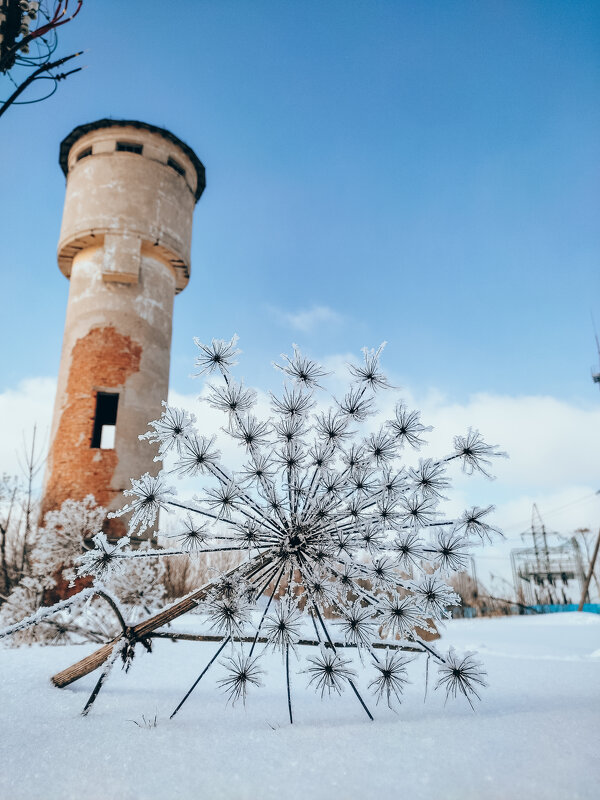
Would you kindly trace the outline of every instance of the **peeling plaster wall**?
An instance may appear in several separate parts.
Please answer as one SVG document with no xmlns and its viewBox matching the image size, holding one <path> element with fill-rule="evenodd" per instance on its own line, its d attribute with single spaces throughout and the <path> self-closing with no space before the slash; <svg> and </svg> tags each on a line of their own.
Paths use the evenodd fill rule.
<svg viewBox="0 0 600 800">
<path fill-rule="evenodd" d="M 171 142 L 157 134 L 127 126 L 94 130 L 81 137 L 72 147 L 68 161 L 69 167 L 64 211 L 58 251 L 59 267 L 69 278 L 73 259 L 80 250 L 95 244 L 103 245 L 105 235 L 113 238 L 107 249 L 117 246 L 115 239 L 133 252 L 136 242 L 141 246 L 152 247 L 160 258 L 175 271 L 177 279 L 177 291 L 183 290 L 189 278 L 191 234 L 197 176 L 190 159 Z M 127 257 L 123 266 L 115 260 L 113 270 L 130 281 L 135 267 Z M 118 142 L 141 145 L 144 153 L 119 152 L 115 149 Z M 174 159 L 186 173 L 181 175 L 168 165 L 169 158 Z M 91 154 L 79 160 L 78 155 L 91 149 Z M 112 279 L 120 279 L 117 273 Z"/>
<path fill-rule="evenodd" d="M 130 479 L 148 471 L 155 474 L 159 465 L 153 461 L 156 451 L 152 445 L 138 439 L 138 435 L 146 431 L 148 422 L 160 415 L 162 401 L 167 399 L 168 389 L 172 317 L 175 282 L 173 274 L 160 262 L 148 257 L 141 257 L 139 284 L 108 283 L 102 278 L 103 248 L 87 249 L 78 255 L 73 264 L 51 439 L 52 445 L 48 464 L 44 508 L 57 507 L 66 498 L 80 499 L 91 492 L 100 503 L 115 507 L 122 504 L 121 492 L 130 486 Z M 102 450 L 91 446 L 97 391 L 119 392 L 119 402 L 114 450 Z"/>
<path fill-rule="evenodd" d="M 130 487 L 130 478 L 148 472 L 156 474 L 160 465 L 154 461 L 155 447 L 137 438 L 147 430 L 147 423 L 161 414 L 161 402 L 167 398 L 174 294 L 186 285 L 190 270 L 189 256 L 196 175 L 188 158 L 172 143 L 153 133 L 135 128 L 111 127 L 85 134 L 71 148 L 64 215 L 58 251 L 60 268 L 71 280 L 44 492 L 43 511 L 58 507 L 66 498 L 81 499 L 91 492 L 100 503 L 114 510 L 123 504 L 122 490 Z M 119 393 L 114 450 L 91 448 L 97 391 Z M 143 154 L 115 151 L 117 140 L 143 144 Z M 186 169 L 185 178 L 165 164 L 170 156 Z M 125 531 L 120 520 L 111 522 L 110 533 L 118 536 Z M 77 162 L 78 153 L 92 146 L 92 154 Z"/>
<path fill-rule="evenodd" d="M 113 133 L 111 142 L 112 152 L 95 153 L 74 164 L 69 171 L 65 204 L 60 240 L 62 245 L 88 231 L 100 235 L 106 232 L 135 235 L 151 243 L 159 242 L 173 251 L 183 260 L 189 263 L 190 253 L 192 215 L 195 203 L 194 195 L 186 180 L 165 163 L 168 157 L 165 149 L 164 162 L 151 159 L 147 154 L 147 144 L 142 155 L 114 150 L 117 141 L 133 139 L 133 135 L 128 137 L 125 129 L 120 129 L 117 134 Z M 140 142 L 144 138 L 137 132 L 134 142 Z M 182 154 L 177 160 L 183 164 L 184 158 Z M 86 144 L 91 135 L 82 138 Z"/>
</svg>

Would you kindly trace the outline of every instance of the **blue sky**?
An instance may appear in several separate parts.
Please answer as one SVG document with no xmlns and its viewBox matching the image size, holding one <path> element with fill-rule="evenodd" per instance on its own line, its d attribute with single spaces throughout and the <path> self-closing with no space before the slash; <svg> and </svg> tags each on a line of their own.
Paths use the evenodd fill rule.
<svg viewBox="0 0 600 800">
<path fill-rule="evenodd" d="M 27 376 L 57 373 L 67 288 L 54 260 L 65 184 L 57 163 L 59 141 L 76 125 L 107 115 L 138 118 L 168 127 L 195 149 L 206 164 L 208 187 L 197 208 L 194 227 L 192 283 L 175 304 L 172 385 L 184 390 L 192 356 L 191 337 L 227 336 L 237 330 L 254 369 L 295 339 L 315 353 L 350 351 L 387 339 L 395 370 L 413 384 L 441 386 L 457 399 L 475 391 L 540 393 L 581 400 L 594 396 L 588 370 L 595 359 L 590 310 L 598 317 L 600 233 L 597 218 L 600 159 L 600 7 L 597 3 L 245 2 L 86 2 L 77 20 L 61 30 L 61 53 L 84 47 L 86 70 L 65 82 L 48 102 L 13 109 L 3 120 L 3 185 L 20 189 L 2 193 L 4 287 L 10 303 L 4 303 L 2 389 Z M 326 306 L 335 313 L 302 330 L 285 323 L 286 315 Z"/>
<path fill-rule="evenodd" d="M 68 284 L 55 265 L 65 183 L 57 162 L 60 141 L 74 126 L 106 116 L 139 119 L 166 127 L 193 147 L 207 168 L 207 187 L 195 213 L 191 284 L 175 303 L 171 385 L 178 393 L 192 393 L 193 338 L 241 336 L 244 377 L 260 387 L 272 382 L 270 362 L 295 341 L 320 359 L 389 341 L 384 366 L 417 397 L 443 396 L 446 408 L 473 408 L 472 396 L 553 398 L 568 417 L 548 415 L 548 438 L 557 437 L 556 455 L 588 466 L 568 482 L 534 476 L 523 489 L 522 508 L 571 487 L 572 499 L 600 485 L 600 474 L 575 452 L 599 406 L 589 369 L 596 362 L 591 313 L 600 327 L 599 228 L 600 116 L 600 4 L 593 2 L 334 2 L 242 2 L 86 1 L 77 20 L 60 31 L 60 53 L 85 48 L 87 69 L 64 82 L 48 102 L 14 108 L 1 120 L 3 313 L 0 318 L 3 347 L 0 392 L 11 396 L 24 379 L 55 378 L 58 368 Z M 500 493 L 506 502 L 515 490 L 515 478 Z"/>
</svg>

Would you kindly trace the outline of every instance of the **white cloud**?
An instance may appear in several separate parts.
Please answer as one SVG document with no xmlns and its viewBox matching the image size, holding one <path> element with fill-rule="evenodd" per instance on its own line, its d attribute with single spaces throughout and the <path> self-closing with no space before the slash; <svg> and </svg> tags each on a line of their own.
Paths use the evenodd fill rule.
<svg viewBox="0 0 600 800">
<path fill-rule="evenodd" d="M 40 447 L 40 453 L 47 450 L 56 386 L 56 379 L 47 377 L 24 379 L 13 389 L 8 389 L 0 394 L 0 473 L 18 474 L 20 471 L 19 460 L 22 460 L 24 441 L 30 445 L 34 426 L 38 429 L 36 437 Z M 39 475 L 39 484 L 42 478 L 43 469 Z"/>
<path fill-rule="evenodd" d="M 478 428 L 487 442 L 498 445 L 509 454 L 509 459 L 496 459 L 492 468 L 497 480 L 490 481 L 482 477 L 463 475 L 456 461 L 450 470 L 453 486 L 446 509 L 451 515 L 473 505 L 495 505 L 494 523 L 504 531 L 506 539 L 477 553 L 479 577 L 488 580 L 490 572 L 511 580 L 509 556 L 512 548 L 526 545 L 519 535 L 529 527 L 533 502 L 537 503 L 548 530 L 570 535 L 576 528 L 595 526 L 600 518 L 600 495 L 594 495 L 600 486 L 597 454 L 600 450 L 600 407 L 585 407 L 547 396 L 514 396 L 479 393 L 471 396 L 463 403 L 450 402 L 440 390 L 432 389 L 421 395 L 406 388 L 400 391 L 380 392 L 377 396 L 378 415 L 370 421 L 369 428 L 374 428 L 393 414 L 393 407 L 399 394 L 411 408 L 420 409 L 422 422 L 435 428 L 427 435 L 428 445 L 419 454 L 406 453 L 407 460 L 412 464 L 421 456 L 441 457 L 452 452 L 453 436 L 466 433 L 469 427 Z M 347 385 L 347 364 L 357 360 L 351 355 L 331 355 L 321 362 L 330 373 L 328 384 L 339 397 Z M 217 432 L 223 423 L 223 415 L 203 403 L 197 413 L 203 428 L 209 432 Z M 238 447 L 221 434 L 220 445 L 226 463 L 237 466 L 242 456 Z M 185 407 L 196 400 L 193 396 L 179 395 L 172 400 Z M 268 413 L 268 397 L 263 393 L 259 400 L 259 416 Z M 401 383 L 393 374 L 390 379 L 395 386 Z M 327 395 L 321 394 L 323 404 L 327 404 Z"/>
<path fill-rule="evenodd" d="M 464 433 L 469 426 L 478 428 L 488 442 L 499 445 L 510 454 L 510 459 L 496 461 L 493 468 L 497 478 L 493 483 L 481 478 L 464 476 L 456 464 L 451 471 L 454 487 L 447 510 L 453 514 L 469 505 L 496 505 L 495 522 L 506 531 L 507 541 L 482 552 L 477 561 L 483 579 L 491 571 L 510 577 L 508 558 L 510 548 L 522 545 L 519 534 L 529 526 L 532 504 L 536 502 L 549 530 L 557 530 L 566 535 L 579 527 L 597 527 L 600 516 L 600 471 L 597 464 L 600 447 L 600 406 L 588 407 L 546 396 L 519 396 L 474 394 L 463 403 L 450 402 L 442 392 L 433 389 L 421 394 L 405 390 L 378 393 L 377 402 L 383 418 L 390 416 L 399 393 L 412 408 L 420 408 L 423 423 L 435 426 L 428 436 L 429 445 L 421 455 L 438 457 L 451 452 L 453 435 Z M 0 472 L 18 472 L 17 453 L 21 451 L 23 434 L 29 435 L 36 421 L 41 439 L 48 439 L 56 382 L 50 378 L 31 378 L 0 394 Z M 217 434 L 224 462 L 235 470 L 244 460 L 244 450 L 221 432 L 226 418 L 195 395 L 170 392 L 170 403 L 193 411 L 198 418 L 198 427 L 207 434 Z M 331 373 L 329 381 L 339 396 L 346 386 L 346 365 L 351 356 L 332 355 L 322 362 Z M 266 392 L 258 390 L 258 415 L 263 417 L 269 414 L 269 398 Z M 181 483 L 177 489 L 190 496 L 199 488 Z M 399 382 L 393 375 L 389 377 L 396 386 Z M 409 455 L 412 464 L 419 455 Z M 324 404 L 328 396 L 321 394 Z"/>
<path fill-rule="evenodd" d="M 600 473 L 597 455 L 600 451 L 600 406 L 584 407 L 548 396 L 518 396 L 475 394 L 464 403 L 449 402 L 438 390 L 431 390 L 421 397 L 406 388 L 399 393 L 411 407 L 420 409 L 423 423 L 435 426 L 428 438 L 427 454 L 440 456 L 451 451 L 453 435 L 464 433 L 469 426 L 479 429 L 487 441 L 498 444 L 511 455 L 509 459 L 496 461 L 494 467 L 497 480 L 491 484 L 480 478 L 470 479 L 458 473 L 455 477 L 456 490 L 469 495 L 493 492 L 499 503 L 509 503 L 519 496 L 535 497 L 558 496 L 569 487 L 586 487 L 592 490 L 600 489 Z M 0 471 L 15 471 L 17 464 L 16 456 L 22 447 L 23 435 L 28 436 L 36 423 L 40 440 L 48 440 L 56 383 L 53 378 L 29 378 L 0 394 Z M 240 459 L 242 451 L 219 432 L 224 420 L 222 414 L 199 400 L 197 395 L 171 392 L 170 399 L 173 404 L 192 408 L 199 418 L 201 427 L 209 432 L 219 434 L 220 444 L 231 458 Z M 346 385 L 342 378 L 349 356 L 332 356 L 323 362 L 332 373 L 331 380 L 339 394 Z M 379 418 L 390 418 L 398 392 L 378 393 Z M 258 414 L 269 414 L 269 397 L 260 389 Z"/>
<path fill-rule="evenodd" d="M 453 437 L 466 432 L 469 427 L 478 429 L 488 443 L 496 444 L 509 455 L 509 459 L 496 459 L 493 466 L 494 482 L 478 476 L 465 476 L 456 465 L 450 471 L 454 486 L 447 507 L 448 513 L 456 513 L 470 505 L 495 505 L 494 523 L 503 530 L 506 539 L 480 551 L 476 558 L 479 575 L 485 582 L 491 573 L 512 580 L 509 557 L 511 548 L 530 545 L 519 536 L 530 527 L 533 502 L 537 504 L 548 530 L 568 536 L 579 527 L 596 528 L 600 517 L 600 474 L 597 455 L 600 450 L 600 405 L 588 407 L 546 396 L 514 396 L 480 393 L 472 395 L 463 403 L 450 402 L 440 390 L 432 389 L 422 395 L 403 389 L 400 393 L 410 407 L 421 410 L 421 421 L 435 428 L 427 436 L 429 444 L 420 455 L 438 457 L 451 452 Z M 381 419 L 390 417 L 397 392 L 380 394 Z M 396 386 L 400 382 L 392 375 L 390 379 Z M 550 537 L 550 544 L 558 543 L 557 537 Z"/>
<path fill-rule="evenodd" d="M 303 333 L 313 333 L 319 326 L 326 325 L 338 325 L 343 319 L 342 315 L 327 306 L 319 305 L 314 305 L 310 308 L 305 310 L 301 310 L 295 313 L 291 312 L 286 312 L 270 306 L 271 313 L 283 324 Z"/>
<path fill-rule="evenodd" d="M 441 396 L 425 398 L 420 405 L 424 415 L 437 429 L 430 438 L 436 443 L 442 439 L 448 440 L 452 428 L 457 433 L 462 433 L 470 426 L 480 429 L 487 441 L 498 444 L 510 454 L 510 461 L 497 462 L 496 474 L 506 487 L 527 486 L 545 491 L 595 479 L 600 489 L 600 473 L 597 454 L 600 450 L 600 405 L 587 408 L 546 396 L 518 396 L 475 394 L 464 404 L 449 403 Z"/>
</svg>

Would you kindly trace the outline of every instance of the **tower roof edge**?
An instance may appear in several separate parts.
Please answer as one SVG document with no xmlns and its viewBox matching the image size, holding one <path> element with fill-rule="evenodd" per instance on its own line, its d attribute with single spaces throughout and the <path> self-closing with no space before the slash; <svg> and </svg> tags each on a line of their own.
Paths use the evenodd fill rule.
<svg viewBox="0 0 600 800">
<path fill-rule="evenodd" d="M 166 129 L 137 120 L 116 119 L 104 118 L 96 121 L 77 126 L 62 140 L 59 153 L 59 164 L 66 177 L 68 173 L 68 157 L 73 144 L 84 135 L 92 131 L 104 128 L 117 127 L 134 127 L 158 134 L 179 147 L 191 161 L 197 173 L 197 187 L 194 200 L 198 201 L 206 186 L 205 167 L 193 150 L 179 138 Z"/>
</svg>

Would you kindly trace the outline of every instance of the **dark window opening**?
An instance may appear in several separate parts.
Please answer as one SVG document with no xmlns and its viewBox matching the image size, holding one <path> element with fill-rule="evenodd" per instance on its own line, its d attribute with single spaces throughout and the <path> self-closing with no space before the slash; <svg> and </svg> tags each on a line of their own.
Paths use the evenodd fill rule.
<svg viewBox="0 0 600 800">
<path fill-rule="evenodd" d="M 76 160 L 78 161 L 88 156 L 92 155 L 92 147 L 88 147 L 81 151 L 78 155 Z"/>
<path fill-rule="evenodd" d="M 118 151 L 135 153 L 141 155 L 143 150 L 143 145 L 134 143 L 118 141 L 116 144 L 116 150 Z"/>
<path fill-rule="evenodd" d="M 117 413 L 119 395 L 115 393 L 98 392 L 96 399 L 96 408 L 91 446 L 92 448 L 109 449 L 114 449 Z"/>
<path fill-rule="evenodd" d="M 180 176 L 185 176 L 186 172 L 183 166 L 178 163 L 175 159 L 169 157 L 166 164 L 176 171 Z"/>
</svg>

